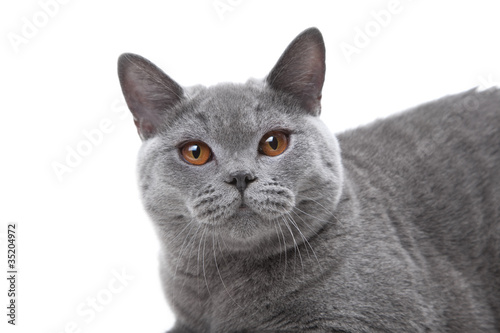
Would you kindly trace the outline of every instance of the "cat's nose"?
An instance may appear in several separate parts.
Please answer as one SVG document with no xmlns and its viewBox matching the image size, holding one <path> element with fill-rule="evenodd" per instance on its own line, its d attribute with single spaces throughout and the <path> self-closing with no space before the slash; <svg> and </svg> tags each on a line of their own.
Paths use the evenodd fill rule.
<svg viewBox="0 0 500 333">
<path fill-rule="evenodd" d="M 250 182 L 252 182 L 257 178 L 249 172 L 245 171 L 239 171 L 229 175 L 228 179 L 225 181 L 229 184 L 235 185 L 236 187 L 242 194 Z"/>
</svg>

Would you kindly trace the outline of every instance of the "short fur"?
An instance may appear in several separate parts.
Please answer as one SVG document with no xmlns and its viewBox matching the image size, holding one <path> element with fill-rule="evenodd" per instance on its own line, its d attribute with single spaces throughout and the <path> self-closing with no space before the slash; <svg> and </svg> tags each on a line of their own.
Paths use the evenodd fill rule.
<svg viewBox="0 0 500 333">
<path fill-rule="evenodd" d="M 150 62 L 136 55 L 124 54 L 119 59 L 119 73 L 123 91 L 143 141 L 139 157 L 139 181 L 145 208 L 154 222 L 161 242 L 161 274 L 166 296 L 178 320 L 172 332 L 500 332 L 500 91 L 496 89 L 480 92 L 473 90 L 432 102 L 361 128 L 332 136 L 319 119 L 321 93 L 325 69 L 323 40 L 319 31 L 313 28 L 305 31 L 292 42 L 266 80 L 184 89 Z M 273 158 L 259 153 L 258 146 L 262 137 L 271 130 L 286 130 L 290 137 L 289 147 L 280 155 Z M 182 144 L 193 140 L 205 142 L 212 150 L 212 160 L 201 166 L 189 165 L 178 152 Z M 253 176 L 243 192 L 230 181 L 236 171 Z"/>
</svg>

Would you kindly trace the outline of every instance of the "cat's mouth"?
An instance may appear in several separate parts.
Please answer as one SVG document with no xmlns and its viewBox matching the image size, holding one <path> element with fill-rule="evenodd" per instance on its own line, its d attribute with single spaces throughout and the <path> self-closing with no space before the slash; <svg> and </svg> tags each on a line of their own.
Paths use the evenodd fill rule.
<svg viewBox="0 0 500 333">
<path fill-rule="evenodd" d="M 245 200 L 242 200 L 240 206 L 238 207 L 238 211 L 245 211 L 250 209 L 250 207 L 248 207 L 244 201 Z"/>
</svg>

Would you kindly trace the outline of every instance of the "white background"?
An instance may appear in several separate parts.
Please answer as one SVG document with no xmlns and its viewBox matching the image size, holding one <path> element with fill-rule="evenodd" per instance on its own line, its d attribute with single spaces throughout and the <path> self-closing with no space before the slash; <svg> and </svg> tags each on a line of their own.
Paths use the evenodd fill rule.
<svg viewBox="0 0 500 333">
<path fill-rule="evenodd" d="M 0 309 L 0 330 L 11 332 L 163 332 L 174 323 L 164 300 L 157 272 L 158 243 L 151 224 L 142 209 L 136 184 L 135 161 L 140 142 L 129 113 L 123 106 L 116 70 L 116 59 L 122 52 L 134 52 L 149 58 L 182 85 L 204 84 L 209 85 L 224 81 L 244 82 L 249 77 L 263 78 L 291 40 L 306 27 L 315 26 L 322 30 L 327 48 L 327 74 L 323 94 L 323 119 L 335 133 L 439 97 L 479 86 L 483 88 L 495 85 L 500 79 L 500 5 L 498 1 L 400 0 L 390 17 L 381 14 L 395 1 L 253 1 L 249 0 L 163 1 L 95 1 L 69 0 L 56 6 L 56 0 L 2 1 L 0 8 L 1 35 L 0 88 L 1 125 L 0 204 Z M 8 222 L 18 222 L 18 326 L 7 325 L 6 244 L 6 226 Z M 65 165 L 70 150 L 79 148 L 88 153 L 58 176 L 53 165 Z M 340 47 L 348 43 L 358 52 L 347 58 Z M 124 272 L 131 279 L 122 284 L 113 276 Z M 94 133 L 94 143 L 89 146 L 84 131 Z M 100 138 L 96 133 L 104 120 L 106 132 Z M 89 306 L 92 298 L 96 298 L 98 311 Z M 359 31 L 367 31 L 371 36 L 363 38 Z"/>
</svg>

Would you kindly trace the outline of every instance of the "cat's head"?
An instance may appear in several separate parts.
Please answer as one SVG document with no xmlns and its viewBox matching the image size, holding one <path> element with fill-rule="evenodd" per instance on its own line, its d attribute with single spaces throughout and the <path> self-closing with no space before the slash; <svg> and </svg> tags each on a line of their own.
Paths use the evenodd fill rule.
<svg viewBox="0 0 500 333">
<path fill-rule="evenodd" d="M 183 88 L 148 60 L 134 54 L 123 54 L 119 60 L 119 77 L 123 92 L 143 143 L 139 156 L 139 180 L 145 207 L 152 218 L 165 232 L 166 238 L 188 228 L 223 237 L 224 245 L 234 250 L 247 250 L 273 242 L 292 245 L 291 236 L 298 242 L 314 233 L 331 219 L 332 212 L 340 197 L 342 182 L 342 171 L 339 148 L 336 140 L 319 120 L 321 94 L 325 72 L 325 50 L 321 33 L 314 27 L 303 32 L 290 44 L 264 81 L 251 80 L 245 84 L 220 84 L 215 86 Z"/>
</svg>

